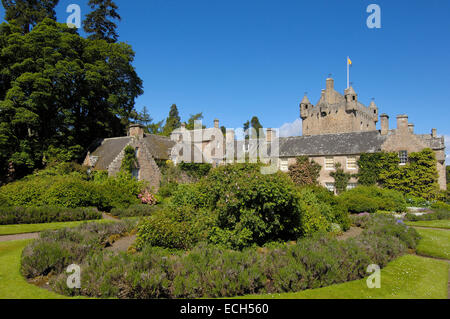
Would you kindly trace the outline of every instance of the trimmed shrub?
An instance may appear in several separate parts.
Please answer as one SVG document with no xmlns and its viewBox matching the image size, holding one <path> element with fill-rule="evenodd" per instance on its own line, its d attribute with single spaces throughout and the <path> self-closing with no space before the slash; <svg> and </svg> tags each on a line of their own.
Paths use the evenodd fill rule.
<svg viewBox="0 0 450 319">
<path fill-rule="evenodd" d="M 345 192 L 338 197 L 341 203 L 347 207 L 348 211 L 355 213 L 367 212 L 372 213 L 378 210 L 389 211 L 402 212 L 406 211 L 407 204 L 405 199 L 401 193 L 394 190 L 385 189 L 374 186 L 359 186 L 359 187 Z"/>
<path fill-rule="evenodd" d="M 42 223 L 61 222 L 78 221 L 102 219 L 102 214 L 95 208 L 78 208 L 72 209 L 57 207 L 0 207 L 0 225 L 19 224 L 35 224 Z"/>
</svg>

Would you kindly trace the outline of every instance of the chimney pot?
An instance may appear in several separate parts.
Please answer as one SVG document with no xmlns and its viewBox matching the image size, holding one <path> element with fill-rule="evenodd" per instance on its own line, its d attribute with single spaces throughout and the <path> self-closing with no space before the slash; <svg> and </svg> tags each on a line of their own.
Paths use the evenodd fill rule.
<svg viewBox="0 0 450 319">
<path fill-rule="evenodd" d="M 219 128 L 219 121 L 220 120 L 216 119 L 214 121 L 214 128 L 220 129 Z"/>
</svg>

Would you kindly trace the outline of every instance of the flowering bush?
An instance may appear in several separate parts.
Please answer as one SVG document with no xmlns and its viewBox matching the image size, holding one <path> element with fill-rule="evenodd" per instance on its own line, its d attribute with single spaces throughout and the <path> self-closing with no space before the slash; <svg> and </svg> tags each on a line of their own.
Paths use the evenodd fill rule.
<svg viewBox="0 0 450 319">
<path fill-rule="evenodd" d="M 157 201 L 154 195 L 149 192 L 148 190 L 144 190 L 141 194 L 138 195 L 138 198 L 141 200 L 142 204 L 152 205 L 156 205 L 157 203 Z"/>
</svg>

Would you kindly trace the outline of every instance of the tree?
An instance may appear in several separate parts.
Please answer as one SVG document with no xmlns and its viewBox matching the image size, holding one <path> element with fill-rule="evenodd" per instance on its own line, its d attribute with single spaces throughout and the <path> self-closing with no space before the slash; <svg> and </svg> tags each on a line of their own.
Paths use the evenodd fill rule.
<svg viewBox="0 0 450 319">
<path fill-rule="evenodd" d="M 19 178 L 37 168 L 41 168 L 52 154 L 61 155 L 62 159 L 80 160 L 85 156 L 84 152 L 95 139 L 125 135 L 136 97 L 142 94 L 142 81 L 137 75 L 133 66 L 134 53 L 129 45 L 123 43 L 117 44 L 110 44 L 104 41 L 94 41 L 80 37 L 75 30 L 49 19 L 45 19 L 34 27 L 28 34 L 18 36 L 19 27 L 14 24 L 3 23 L 0 28 L 0 177 L 4 176 L 11 162 L 15 171 L 15 175 Z"/>
<path fill-rule="evenodd" d="M 308 156 L 301 156 L 297 158 L 295 164 L 289 166 L 289 175 L 294 183 L 299 186 L 312 185 L 317 185 L 320 174 L 321 169 L 321 165 L 317 163 L 313 160 L 309 160 Z"/>
<path fill-rule="evenodd" d="M 446 180 L 448 186 L 450 183 L 450 166 L 446 166 Z"/>
<path fill-rule="evenodd" d="M 119 7 L 111 0 L 89 0 L 88 6 L 89 5 L 93 11 L 86 15 L 86 18 L 83 24 L 85 32 L 89 34 L 89 39 L 96 40 L 104 40 L 110 43 L 117 42 L 118 34 L 116 30 L 117 25 L 110 19 L 121 20 L 121 18 L 117 11 Z"/>
<path fill-rule="evenodd" d="M 262 138 L 265 136 L 263 132 L 260 132 L 260 131 L 263 127 L 260 122 L 257 116 L 254 116 L 251 120 L 251 126 L 254 130 L 255 131 L 251 134 L 255 134 L 256 132 L 256 136 L 253 135 L 252 138 Z M 263 135 L 260 135 L 261 134 Z"/>
<path fill-rule="evenodd" d="M 50 18 L 56 20 L 55 8 L 59 1 L 60 0 L 2 0 L 3 7 L 5 8 L 5 20 L 11 23 L 13 23 L 19 26 L 23 34 L 27 33 L 37 24 L 46 18 Z"/>
<path fill-rule="evenodd" d="M 248 141 L 249 137 L 250 132 L 249 131 L 250 127 L 250 123 L 251 122 L 247 121 L 243 124 L 244 136 L 246 141 L 247 139 Z"/>
<path fill-rule="evenodd" d="M 342 193 L 347 189 L 348 183 L 351 179 L 352 175 L 348 173 L 345 173 L 342 167 L 341 163 L 336 163 L 335 166 L 335 171 L 330 173 L 330 176 L 334 178 L 335 182 L 335 188 L 338 194 Z"/>
<path fill-rule="evenodd" d="M 198 114 L 191 115 L 186 125 L 186 129 L 190 130 L 194 130 L 195 128 L 195 122 L 203 119 L 203 117 L 202 113 L 196 113 Z M 202 128 L 206 128 L 206 126 L 202 125 Z"/>
<path fill-rule="evenodd" d="M 163 129 L 163 135 L 168 136 L 176 129 L 180 127 L 181 127 L 181 119 L 179 115 L 178 109 L 176 104 L 173 104 L 170 109 L 168 119 L 167 117 L 166 122 Z"/>
</svg>

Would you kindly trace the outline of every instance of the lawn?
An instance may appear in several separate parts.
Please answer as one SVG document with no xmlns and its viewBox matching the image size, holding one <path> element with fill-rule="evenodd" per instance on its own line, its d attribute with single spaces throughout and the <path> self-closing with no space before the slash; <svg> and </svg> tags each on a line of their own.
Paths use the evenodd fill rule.
<svg viewBox="0 0 450 319">
<path fill-rule="evenodd" d="M 21 254 L 26 245 L 30 243 L 30 240 L 26 240 L 22 241 L 17 241 L 0 243 L 0 299 L 49 299 L 64 298 L 64 297 L 41 288 L 28 284 L 26 280 L 21 276 L 19 269 Z"/>
<path fill-rule="evenodd" d="M 448 259 L 450 260 L 450 230 L 421 229 L 417 229 L 422 238 L 416 250 L 419 255 L 428 256 L 439 258 Z"/>
<path fill-rule="evenodd" d="M 111 222 L 110 220 L 106 220 L 102 220 L 86 221 L 64 222 L 53 223 L 31 224 L 7 225 L 0 225 L 0 235 L 10 235 L 30 233 L 39 232 L 46 230 L 54 230 L 71 227 L 75 227 L 87 222 Z"/>
<path fill-rule="evenodd" d="M 430 221 L 409 222 L 404 223 L 409 226 L 426 227 L 435 228 L 450 229 L 450 220 L 434 220 Z"/>
<path fill-rule="evenodd" d="M 448 283 L 449 269 L 450 265 L 446 262 L 413 255 L 406 255 L 392 262 L 381 271 L 381 289 L 369 289 L 366 283 L 366 279 L 335 285 L 328 287 L 294 293 L 263 295 L 251 295 L 240 298 L 257 299 L 447 299 L 448 291 Z"/>
</svg>

